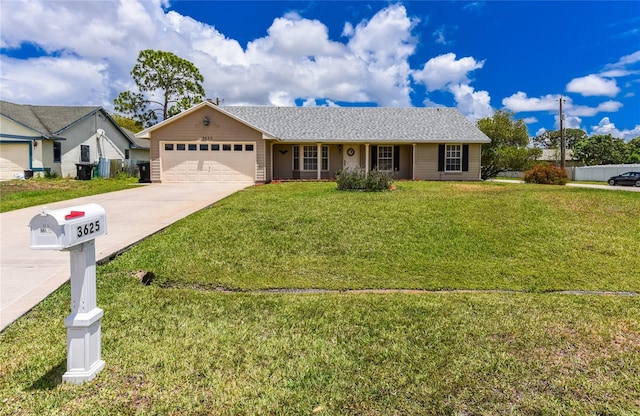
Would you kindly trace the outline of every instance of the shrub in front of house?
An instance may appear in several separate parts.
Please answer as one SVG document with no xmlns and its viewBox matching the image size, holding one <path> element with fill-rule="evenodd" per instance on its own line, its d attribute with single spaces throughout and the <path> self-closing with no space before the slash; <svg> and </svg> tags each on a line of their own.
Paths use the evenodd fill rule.
<svg viewBox="0 0 640 416">
<path fill-rule="evenodd" d="M 535 166 L 529 171 L 525 172 L 524 181 L 528 183 L 560 185 L 565 185 L 568 181 L 568 176 L 565 170 L 556 166 L 547 164 L 540 164 Z"/>
<path fill-rule="evenodd" d="M 367 173 L 361 169 L 349 170 L 351 171 L 343 170 L 339 171 L 336 175 L 337 189 L 339 190 L 376 191 L 390 190 L 393 183 L 393 180 L 390 173 L 376 169 L 374 169 Z"/>
</svg>

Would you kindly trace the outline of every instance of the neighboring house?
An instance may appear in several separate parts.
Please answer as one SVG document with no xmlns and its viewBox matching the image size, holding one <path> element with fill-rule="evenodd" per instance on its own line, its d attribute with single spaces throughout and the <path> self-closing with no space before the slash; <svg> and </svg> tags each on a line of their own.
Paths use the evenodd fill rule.
<svg viewBox="0 0 640 416">
<path fill-rule="evenodd" d="M 331 179 L 342 169 L 377 169 L 392 172 L 396 179 L 453 180 L 480 180 L 481 145 L 491 140 L 454 108 L 313 107 L 221 107 L 206 101 L 137 134 L 136 138 L 150 138 L 151 182 L 241 181 L 264 183 L 272 180 Z"/>
<path fill-rule="evenodd" d="M 542 149 L 542 155 L 536 160 L 543 162 L 551 163 L 559 167 L 561 163 L 561 149 Z M 574 157 L 573 149 L 566 149 L 565 154 L 565 167 L 576 167 L 584 165 L 579 159 Z"/>
<path fill-rule="evenodd" d="M 75 177 L 77 172 L 76 164 L 83 163 L 93 164 L 98 162 L 100 158 L 126 160 L 135 159 L 149 161 L 147 144 L 134 142 L 133 133 L 129 134 L 116 123 L 102 107 L 71 106 L 40 106 L 16 104 L 0 100 L 0 179 L 11 179 L 28 171 L 39 172 L 50 171 L 64 177 Z"/>
</svg>

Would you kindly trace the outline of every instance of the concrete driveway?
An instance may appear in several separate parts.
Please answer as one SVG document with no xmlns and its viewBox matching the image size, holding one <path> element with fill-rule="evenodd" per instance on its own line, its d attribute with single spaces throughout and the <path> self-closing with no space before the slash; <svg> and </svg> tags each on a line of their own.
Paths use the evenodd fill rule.
<svg viewBox="0 0 640 416">
<path fill-rule="evenodd" d="M 121 191 L 47 204 L 47 208 L 53 210 L 89 203 L 97 203 L 106 210 L 107 235 L 96 238 L 96 257 L 98 261 L 106 259 L 158 231 L 191 214 L 251 185 L 247 183 L 181 183 L 177 184 L 152 184 Z M 32 217 L 40 213 L 43 207 L 38 206 L 0 214 L 0 331 L 40 302 L 70 278 L 70 256 L 69 252 L 30 250 L 30 237 L 28 225 Z"/>
</svg>

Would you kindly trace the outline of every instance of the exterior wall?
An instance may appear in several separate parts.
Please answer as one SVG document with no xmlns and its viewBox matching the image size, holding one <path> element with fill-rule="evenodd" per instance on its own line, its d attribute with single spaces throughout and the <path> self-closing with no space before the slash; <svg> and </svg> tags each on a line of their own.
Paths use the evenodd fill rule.
<svg viewBox="0 0 640 416">
<path fill-rule="evenodd" d="M 293 151 L 292 149 L 293 145 L 289 144 L 274 144 L 273 149 L 273 179 L 293 179 L 293 175 L 292 168 L 293 164 L 292 160 Z"/>
<path fill-rule="evenodd" d="M 295 144 L 275 144 L 273 149 L 274 167 L 274 179 L 279 180 L 317 180 L 317 171 L 293 171 L 293 147 L 298 146 L 311 145 L 316 146 L 316 143 L 297 143 Z M 328 170 L 321 172 L 321 179 L 333 179 L 338 171 L 342 168 L 342 156 L 337 144 L 322 144 L 329 147 L 329 163 Z M 302 156 L 300 156 L 300 162 L 302 165 Z M 300 149 L 300 155 L 302 155 L 302 149 Z"/>
<path fill-rule="evenodd" d="M 42 156 L 37 155 L 42 153 L 43 146 L 41 145 L 44 140 L 36 140 L 37 145 L 34 148 L 33 139 L 40 136 L 38 133 L 4 116 L 0 116 L 0 133 L 6 135 L 23 136 L 23 138 L 0 138 L 0 143 L 2 143 L 0 155 L 0 179 L 14 179 L 14 174 L 24 174 L 24 170 L 29 170 L 35 167 L 43 167 L 41 162 Z"/>
<path fill-rule="evenodd" d="M 147 149 L 130 149 L 130 158 L 131 160 L 144 161 L 149 161 L 149 150 Z"/>
<path fill-rule="evenodd" d="M 205 142 L 213 141 L 226 142 L 255 142 L 256 148 L 256 182 L 265 182 L 269 180 L 270 175 L 267 163 L 269 150 L 266 141 L 262 137 L 261 133 L 236 120 L 208 107 L 204 107 L 196 111 L 186 115 L 175 121 L 167 124 L 150 133 L 150 148 L 151 178 L 152 182 L 162 182 L 162 162 L 160 158 L 160 143 L 164 141 Z M 204 126 L 203 120 L 205 116 L 209 118 L 209 126 Z"/>
<path fill-rule="evenodd" d="M 67 139 L 61 142 L 61 148 L 62 152 L 61 161 L 61 174 L 65 177 L 75 177 L 77 171 L 76 164 L 81 162 L 81 145 L 88 145 L 90 149 L 90 159 L 88 163 L 98 163 L 100 156 L 109 159 L 125 159 L 125 149 L 130 148 L 130 142 L 120 131 L 117 127 L 100 112 L 96 112 L 72 125 L 58 134 Z M 99 137 L 97 133 L 98 128 L 104 130 L 105 134 Z"/>
<path fill-rule="evenodd" d="M 415 157 L 416 163 L 416 175 L 415 179 L 420 180 L 439 180 L 452 181 L 456 180 L 465 181 L 469 181 L 480 180 L 481 154 L 481 144 L 469 144 L 469 170 L 465 172 L 443 172 L 438 171 L 438 148 L 439 144 L 418 144 L 416 147 L 416 153 Z"/>
<path fill-rule="evenodd" d="M 412 179 L 413 169 L 413 149 L 412 145 L 401 145 L 399 149 L 400 151 L 400 159 L 399 157 L 400 166 L 398 171 L 394 172 L 394 178 L 399 179 Z"/>
<path fill-rule="evenodd" d="M 416 179 L 429 180 L 480 180 L 480 172 L 481 144 L 469 144 L 469 170 L 462 172 L 438 172 L 438 144 L 417 144 L 416 148 Z M 302 171 L 294 172 L 292 158 L 293 152 L 292 147 L 305 144 L 275 144 L 273 149 L 274 157 L 274 179 L 282 179 L 286 180 L 297 179 L 312 180 L 317 179 L 317 171 Z M 413 179 L 413 145 L 399 145 L 399 169 L 393 173 L 395 179 Z M 342 169 L 343 156 L 340 152 L 337 144 L 330 144 L 329 149 L 329 171 L 322 171 L 322 179 L 330 179 L 335 177 L 336 172 Z M 366 165 L 366 151 L 364 145 L 343 144 L 343 149 L 348 145 L 352 147 L 358 147 L 360 154 L 360 165 L 363 169 Z M 370 145 L 369 152 L 373 151 Z"/>
</svg>

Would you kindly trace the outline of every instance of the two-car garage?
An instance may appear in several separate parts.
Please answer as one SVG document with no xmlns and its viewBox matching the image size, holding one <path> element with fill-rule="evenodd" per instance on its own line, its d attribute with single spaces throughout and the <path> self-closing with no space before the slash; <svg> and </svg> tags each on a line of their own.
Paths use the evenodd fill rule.
<svg viewBox="0 0 640 416">
<path fill-rule="evenodd" d="M 193 142 L 167 141 L 160 143 L 162 182 L 256 182 L 256 142 Z"/>
</svg>

